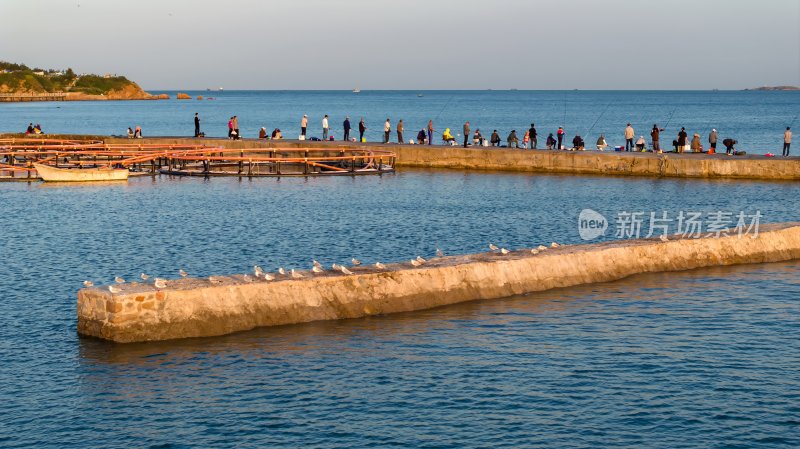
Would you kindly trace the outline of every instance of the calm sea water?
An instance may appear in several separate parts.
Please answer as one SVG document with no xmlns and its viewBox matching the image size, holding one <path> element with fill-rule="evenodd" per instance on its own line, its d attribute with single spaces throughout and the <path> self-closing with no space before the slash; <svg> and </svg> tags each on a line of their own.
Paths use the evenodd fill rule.
<svg viewBox="0 0 800 449">
<path fill-rule="evenodd" d="M 341 123 L 349 115 L 355 129 L 359 119 L 364 116 L 368 127 L 367 138 L 372 141 L 381 141 L 384 121 L 390 117 L 393 130 L 398 120 L 403 118 L 406 131 L 405 140 L 411 139 L 433 119 L 438 138 L 447 126 L 456 134 L 460 133 L 464 122 L 470 119 L 473 131 L 479 127 L 487 138 L 496 128 L 504 139 L 512 129 L 516 129 L 521 139 L 531 122 L 536 122 L 542 148 L 547 134 L 564 125 L 569 141 L 578 133 L 592 145 L 602 132 L 611 145 L 624 145 L 623 130 L 628 122 L 649 141 L 649 131 L 655 123 L 666 128 L 661 145 L 669 145 L 683 126 L 690 135 L 699 133 L 705 146 L 711 128 L 719 129 L 721 139 L 729 137 L 739 140 L 739 149 L 758 154 L 781 152 L 783 132 L 800 114 L 800 92 L 713 91 L 365 91 L 359 94 L 340 91 L 194 91 L 191 95 L 213 96 L 215 100 L 175 100 L 175 92 L 167 92 L 174 98 L 168 101 L 96 102 L 0 103 L 0 132 L 23 131 L 29 122 L 40 123 L 48 133 L 123 135 L 128 127 L 142 126 L 144 136 L 194 135 L 193 113 L 200 112 L 202 127 L 208 136 L 226 136 L 228 118 L 236 114 L 240 119 L 240 128 L 244 137 L 257 137 L 260 127 L 282 129 L 285 139 L 299 136 L 299 124 L 303 114 L 309 114 L 309 136 L 321 136 L 322 115 L 328 114 L 333 135 L 338 138 L 342 136 Z"/>
<path fill-rule="evenodd" d="M 451 254 L 483 251 L 489 241 L 512 248 L 550 242 L 579 243 L 576 216 L 588 206 L 612 217 L 617 211 L 760 210 L 766 222 L 797 220 L 798 183 L 580 177 L 428 171 L 403 171 L 378 177 L 272 180 L 137 178 L 126 184 L 71 186 L 0 184 L 2 271 L 0 283 L 0 441 L 1 447 L 419 447 L 424 448 L 517 447 L 714 447 L 799 447 L 800 439 L 800 263 L 768 264 L 638 276 L 621 281 L 383 317 L 268 328 L 223 337 L 145 344 L 117 345 L 76 336 L 75 295 L 84 279 L 107 283 L 117 274 L 132 279 L 141 272 L 173 278 L 180 266 L 194 275 L 244 273 L 253 265 L 307 268 L 314 257 L 328 264 L 358 257 L 366 262 L 402 260 L 440 248 Z"/>
</svg>

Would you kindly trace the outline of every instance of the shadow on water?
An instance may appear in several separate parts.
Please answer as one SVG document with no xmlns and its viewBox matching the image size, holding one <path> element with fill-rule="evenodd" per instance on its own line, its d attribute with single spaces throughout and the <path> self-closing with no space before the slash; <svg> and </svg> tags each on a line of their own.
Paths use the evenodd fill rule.
<svg viewBox="0 0 800 449">
<path fill-rule="evenodd" d="M 715 267 L 679 272 L 640 274 L 619 281 L 564 288 L 494 300 L 480 300 L 432 309 L 381 316 L 260 328 L 224 336 L 127 344 L 117 344 L 86 337 L 78 339 L 81 364 L 96 365 L 147 366 L 154 362 L 165 364 L 194 357 L 198 354 L 213 357 L 233 355 L 257 359 L 281 358 L 290 353 L 345 351 L 356 357 L 358 352 L 367 351 L 372 347 L 370 341 L 411 341 L 430 332 L 444 332 L 465 326 L 512 327 L 524 322 L 529 324 L 541 320 L 555 320 L 565 326 L 577 324 L 567 317 L 591 316 L 612 305 L 614 311 L 634 317 L 641 313 L 681 313 L 680 308 L 659 306 L 665 302 L 686 302 L 694 308 L 701 301 L 711 309 L 713 304 L 734 299 L 719 296 L 717 292 L 721 283 L 735 286 L 762 283 L 778 290 L 800 289 L 800 262 L 789 262 Z M 598 309 L 589 312 L 580 309 Z"/>
</svg>

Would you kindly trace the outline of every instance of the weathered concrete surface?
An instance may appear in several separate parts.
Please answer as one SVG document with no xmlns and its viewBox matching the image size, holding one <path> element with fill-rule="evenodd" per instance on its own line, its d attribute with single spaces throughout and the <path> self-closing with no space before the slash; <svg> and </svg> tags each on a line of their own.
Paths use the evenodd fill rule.
<svg viewBox="0 0 800 449">
<path fill-rule="evenodd" d="M 665 242 L 655 239 L 611 242 L 599 244 L 559 247 L 535 255 L 526 249 L 504 255 L 487 253 L 467 256 L 437 258 L 416 269 L 408 263 L 389 265 L 386 270 L 355 268 L 352 277 L 330 272 L 316 276 L 305 271 L 303 279 L 280 278 L 274 281 L 249 282 L 240 275 L 219 278 L 219 285 L 204 279 L 183 279 L 169 282 L 166 288 L 159 290 L 149 284 L 122 284 L 119 293 L 111 294 L 107 288 L 94 287 L 81 290 L 77 295 L 78 333 L 119 342 L 132 342 L 221 335 L 257 327 L 367 316 L 425 309 L 472 300 L 498 298 L 561 287 L 617 280 L 637 273 L 675 271 L 713 266 L 782 261 L 800 258 L 800 223 L 763 226 L 758 237 L 734 235 L 720 238 L 678 239 Z"/>
<path fill-rule="evenodd" d="M 604 151 L 585 151 L 581 152 L 492 148 L 469 148 L 435 145 L 409 145 L 369 143 L 321 142 L 290 140 L 267 140 L 247 139 L 234 141 L 227 139 L 212 138 L 156 137 L 132 140 L 127 138 L 100 136 L 60 135 L 48 137 L 70 139 L 99 139 L 109 143 L 161 143 L 170 145 L 203 144 L 235 149 L 256 148 L 372 148 L 392 151 L 397 154 L 396 168 L 410 167 L 471 170 L 631 176 L 675 177 L 721 179 L 800 180 L 800 157 L 770 158 L 759 155 L 737 156 L 678 153 L 667 153 L 663 154 Z M 20 137 L 20 134 L 5 134 L 1 138 Z"/>
</svg>

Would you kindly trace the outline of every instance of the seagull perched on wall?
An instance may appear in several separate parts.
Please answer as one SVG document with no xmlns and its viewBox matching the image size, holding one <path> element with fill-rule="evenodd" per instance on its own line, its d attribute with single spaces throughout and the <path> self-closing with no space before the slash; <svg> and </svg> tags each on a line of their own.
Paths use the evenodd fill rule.
<svg viewBox="0 0 800 449">
<path fill-rule="evenodd" d="M 661 242 L 668 242 L 669 240 L 669 239 L 666 234 L 662 234 L 659 238 Z"/>
<path fill-rule="evenodd" d="M 377 269 L 386 269 L 386 267 L 383 263 L 379 262 L 378 262 L 374 264 Z"/>
<path fill-rule="evenodd" d="M 111 294 L 119 293 L 121 290 L 118 288 L 112 285 L 109 285 L 108 288 L 109 292 L 113 293 Z"/>
<path fill-rule="evenodd" d="M 505 248 L 501 248 L 500 251 L 501 254 L 506 255 L 510 253 L 510 251 Z"/>
<path fill-rule="evenodd" d="M 263 277 L 264 273 L 263 269 L 260 266 L 256 265 L 253 267 L 254 275 L 257 277 Z"/>
<path fill-rule="evenodd" d="M 89 287 L 93 287 L 94 285 L 92 281 L 85 280 L 84 282 L 83 280 L 83 286 L 88 288 Z"/>
<path fill-rule="evenodd" d="M 278 270 L 277 270 L 280 275 L 286 275 L 286 272 L 284 268 L 283 267 L 279 267 Z"/>
<path fill-rule="evenodd" d="M 320 266 L 314 265 L 312 268 L 312 272 L 315 273 L 323 273 L 324 271 L 324 269 Z"/>
<path fill-rule="evenodd" d="M 496 246 L 490 243 L 489 244 L 488 246 L 491 251 L 497 251 L 499 248 Z"/>
<path fill-rule="evenodd" d="M 264 273 L 264 275 L 263 276 L 266 281 L 270 281 L 274 280 L 274 277 L 268 273 Z"/>
<path fill-rule="evenodd" d="M 539 253 L 540 251 L 538 249 L 534 248 L 535 249 L 531 249 L 530 253 L 535 255 Z"/>
<path fill-rule="evenodd" d="M 445 256 L 445 253 L 441 250 L 438 247 L 436 250 L 436 256 L 441 258 Z"/>
<path fill-rule="evenodd" d="M 323 268 L 322 264 L 315 260 L 312 260 L 312 265 L 315 267 L 319 268 Z"/>
<path fill-rule="evenodd" d="M 122 278 L 118 276 L 114 278 L 115 282 L 119 284 L 122 284 L 126 282 L 125 279 Z"/>
<path fill-rule="evenodd" d="M 293 269 L 291 269 L 291 277 L 294 279 L 299 279 L 305 277 L 299 272 L 297 272 Z"/>
<path fill-rule="evenodd" d="M 150 277 L 150 276 L 144 273 L 141 273 L 140 275 L 140 279 L 144 280 L 142 281 L 147 281 Z"/>
<path fill-rule="evenodd" d="M 247 282 L 253 282 L 253 280 L 248 274 L 244 274 L 243 276 L 242 274 L 242 279 Z"/>
<path fill-rule="evenodd" d="M 421 266 L 424 263 L 417 261 L 419 260 L 413 259 L 410 262 L 412 266 L 417 267 Z"/>
<path fill-rule="evenodd" d="M 428 261 L 420 256 L 417 256 L 415 260 L 421 264 L 425 263 Z"/>
<path fill-rule="evenodd" d="M 167 285 L 165 279 L 155 278 L 154 282 L 154 286 L 159 289 L 167 288 L 166 287 Z"/>
<path fill-rule="evenodd" d="M 557 248 L 561 246 L 558 243 L 554 242 L 551 243 L 551 248 Z"/>
<path fill-rule="evenodd" d="M 184 278 L 188 276 L 188 273 L 182 269 L 179 269 L 178 272 L 180 276 Z"/>
<path fill-rule="evenodd" d="M 341 266 L 340 269 L 341 272 L 346 275 L 351 275 L 354 273 L 345 267 Z"/>
<path fill-rule="evenodd" d="M 335 271 L 341 271 L 342 266 L 339 265 L 335 263 L 333 264 L 332 265 L 332 269 Z"/>
<path fill-rule="evenodd" d="M 351 261 L 352 265 L 357 266 L 361 265 L 361 261 L 355 258 L 352 258 Z"/>
<path fill-rule="evenodd" d="M 543 251 L 548 250 L 546 249 L 548 248 L 543 245 L 539 245 L 537 249 L 540 251 Z"/>
</svg>

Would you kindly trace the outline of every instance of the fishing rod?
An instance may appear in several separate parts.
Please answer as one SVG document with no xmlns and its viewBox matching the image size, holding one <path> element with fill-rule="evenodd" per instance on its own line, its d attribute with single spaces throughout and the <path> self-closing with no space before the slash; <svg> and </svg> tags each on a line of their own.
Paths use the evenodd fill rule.
<svg viewBox="0 0 800 449">
<path fill-rule="evenodd" d="M 585 134 L 585 135 L 588 139 L 589 134 L 594 128 L 599 121 L 608 109 L 609 108 L 611 103 L 609 102 L 601 113 L 594 122 L 589 129 Z"/>
<path fill-rule="evenodd" d="M 677 108 L 673 108 L 673 109 L 663 129 L 666 130 L 667 127 L 671 121 Z"/>
<path fill-rule="evenodd" d="M 434 120 L 438 120 L 438 119 L 443 112 L 450 103 L 454 97 L 455 96 L 450 96 L 450 97 L 448 100 L 439 112 L 434 118 Z"/>
</svg>

